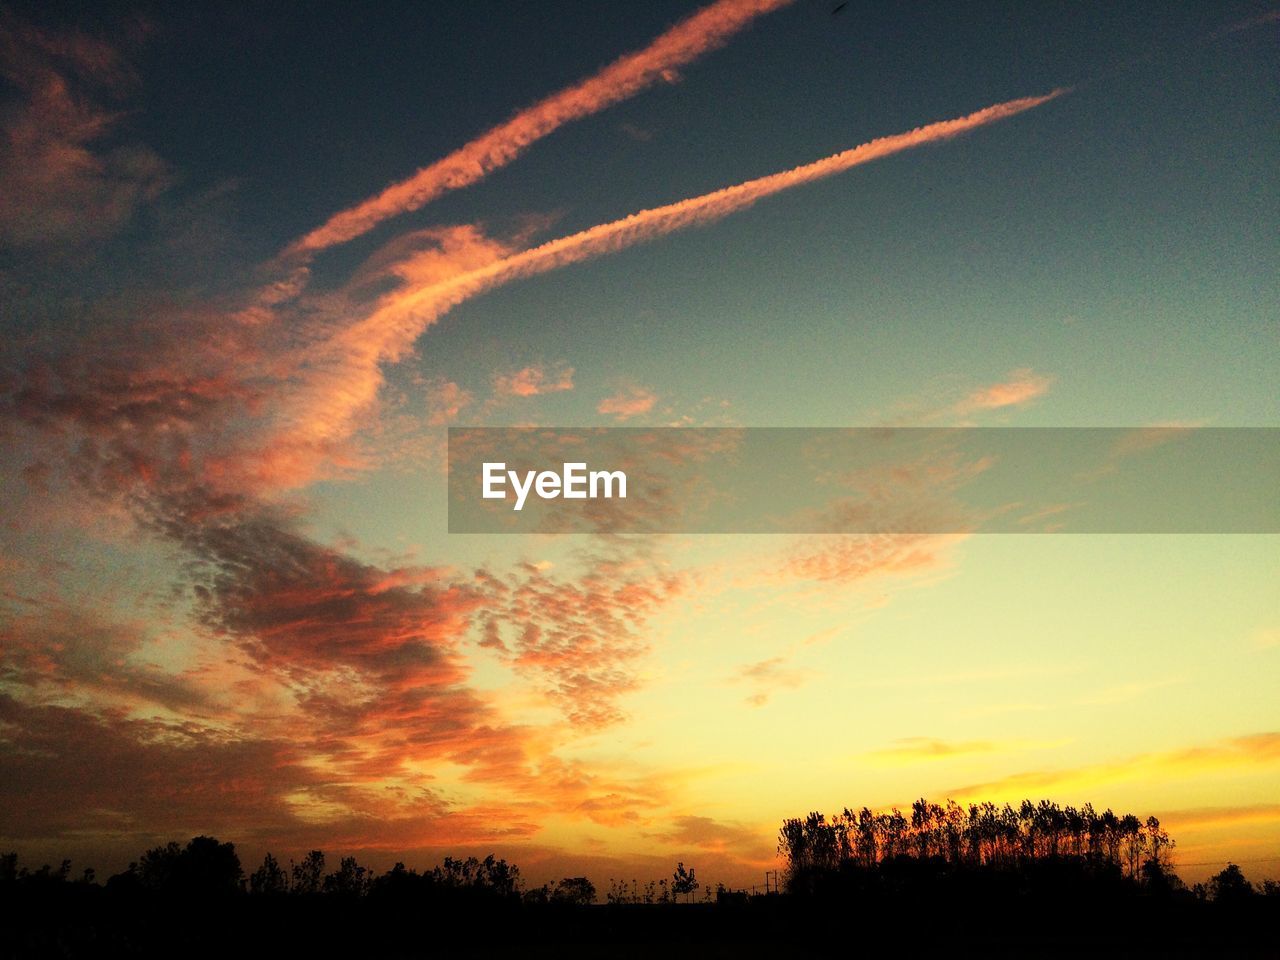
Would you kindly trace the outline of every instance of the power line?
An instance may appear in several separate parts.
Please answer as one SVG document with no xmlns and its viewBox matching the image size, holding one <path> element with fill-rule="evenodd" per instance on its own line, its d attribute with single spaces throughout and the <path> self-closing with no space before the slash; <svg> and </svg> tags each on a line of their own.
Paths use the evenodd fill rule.
<svg viewBox="0 0 1280 960">
<path fill-rule="evenodd" d="M 1265 857 L 1261 858 L 1229 858 L 1225 860 L 1206 861 L 1198 862 L 1178 863 L 1178 867 L 1203 866 L 1214 866 L 1223 863 L 1249 863 L 1272 862 L 1280 862 L 1280 857 Z"/>
</svg>

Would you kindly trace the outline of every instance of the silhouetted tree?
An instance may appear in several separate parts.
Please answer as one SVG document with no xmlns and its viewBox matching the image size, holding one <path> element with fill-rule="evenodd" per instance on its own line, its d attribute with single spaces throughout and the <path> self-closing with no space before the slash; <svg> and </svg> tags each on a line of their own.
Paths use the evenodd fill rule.
<svg viewBox="0 0 1280 960">
<path fill-rule="evenodd" d="M 315 894 L 320 892 L 323 884 L 325 861 L 325 854 L 320 850 L 311 850 L 301 863 L 291 863 L 292 885 L 293 892 L 301 894 Z"/>
<path fill-rule="evenodd" d="M 1152 858 L 1144 862 L 1141 871 L 1140 877 L 1144 886 L 1151 894 L 1166 894 L 1176 891 L 1185 890 L 1185 885 L 1180 878 L 1157 859 Z"/>
<path fill-rule="evenodd" d="M 443 888 L 502 899 L 519 900 L 522 885 L 518 867 L 491 855 L 482 860 L 472 857 L 463 860 L 448 857 L 430 873 L 432 883 Z"/>
<path fill-rule="evenodd" d="M 430 881 L 415 870 L 407 869 L 402 862 L 397 862 L 392 869 L 371 881 L 369 889 L 370 896 L 387 899 L 407 900 L 412 897 L 419 896 Z"/>
<path fill-rule="evenodd" d="M 674 896 L 685 895 L 687 902 L 691 897 L 693 892 L 699 887 L 694 868 L 685 869 L 683 862 L 679 862 L 674 875 L 671 889 Z"/>
<path fill-rule="evenodd" d="M 136 874 L 141 887 L 151 890 L 163 890 L 176 888 L 177 865 L 183 851 L 177 841 L 171 841 L 163 846 L 147 850 L 136 863 L 130 865 L 129 872 Z"/>
<path fill-rule="evenodd" d="M 551 901 L 552 886 L 549 882 L 540 886 L 527 889 L 522 893 L 521 898 L 522 902 L 527 905 L 540 906 L 545 905 Z M 611 899 L 609 902 L 616 902 Z"/>
<path fill-rule="evenodd" d="M 350 897 L 364 896 L 368 891 L 369 880 L 366 868 L 359 865 L 354 857 L 341 858 L 339 869 L 324 878 L 323 889 L 324 893 Z"/>
<path fill-rule="evenodd" d="M 561 903 L 586 906 L 594 903 L 596 895 L 594 885 L 585 877 L 563 878 L 557 882 L 550 895 L 551 901 Z"/>
<path fill-rule="evenodd" d="M 287 892 L 289 887 L 287 875 L 272 854 L 268 852 L 259 868 L 253 872 L 249 879 L 249 892 L 256 895 L 279 895 Z"/>
<path fill-rule="evenodd" d="M 184 849 L 175 841 L 147 851 L 136 864 L 131 864 L 129 872 L 135 874 L 138 886 L 148 890 L 186 895 L 209 896 L 234 894 L 240 890 L 243 877 L 241 865 L 232 843 L 222 843 L 212 837 L 198 836 L 189 841 Z"/>
<path fill-rule="evenodd" d="M 1253 895 L 1254 891 L 1252 886 L 1235 863 L 1229 863 L 1224 870 L 1210 878 L 1208 886 L 1209 896 L 1216 902 L 1233 902 L 1245 899 Z"/>
</svg>

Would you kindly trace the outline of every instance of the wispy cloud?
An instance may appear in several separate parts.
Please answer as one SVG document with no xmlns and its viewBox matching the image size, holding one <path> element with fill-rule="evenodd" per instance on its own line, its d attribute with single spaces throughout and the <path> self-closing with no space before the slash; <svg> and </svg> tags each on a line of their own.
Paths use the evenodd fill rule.
<svg viewBox="0 0 1280 960">
<path fill-rule="evenodd" d="M 763 198 L 909 149 L 944 141 L 1036 108 L 1068 92 L 1060 88 L 1048 94 L 999 103 L 963 117 L 929 124 L 904 133 L 886 136 L 808 164 L 659 207 L 649 209 L 551 241 L 436 282 L 407 285 L 383 297 L 375 309 L 355 323 L 341 327 L 326 341 L 308 349 L 306 375 L 289 405 L 287 434 L 275 436 L 259 455 L 267 459 L 282 459 L 293 467 L 321 455 L 353 430 L 358 415 L 372 405 L 382 381 L 379 365 L 403 359 L 421 333 L 460 303 L 504 284 L 614 252 L 689 227 L 710 223 L 750 206 Z M 261 471 L 269 475 L 277 471 L 268 465 Z"/>
<path fill-rule="evenodd" d="M 675 82 L 678 70 L 720 46 L 760 16 L 787 5 L 794 0 L 719 0 L 666 31 L 644 49 L 625 55 L 592 76 L 517 113 L 514 117 L 368 200 L 330 217 L 325 223 L 298 240 L 286 251 L 287 255 L 308 254 L 354 239 L 390 217 L 416 210 L 446 192 L 466 187 L 516 159 L 525 149 L 567 123 L 598 112 L 659 82 Z"/>
<path fill-rule="evenodd" d="M 735 679 L 748 684 L 755 689 L 744 699 L 747 704 L 754 707 L 761 707 L 767 704 L 774 693 L 780 690 L 795 689 L 803 685 L 810 677 L 809 672 L 789 665 L 789 656 L 777 656 L 743 666 L 737 673 Z"/>
<path fill-rule="evenodd" d="M 687 227 L 709 223 L 750 206 L 768 196 L 849 170 L 855 167 L 909 149 L 943 141 L 1036 108 L 1068 92 L 1063 88 L 1042 96 L 1022 98 L 990 106 L 963 117 L 936 122 L 902 133 L 882 137 L 811 163 L 659 207 L 643 210 L 618 220 L 596 226 L 513 255 L 482 268 L 455 277 L 444 283 L 400 291 L 388 297 L 382 306 L 356 328 L 361 338 L 406 322 L 405 332 L 419 331 L 436 320 L 442 310 L 483 291 L 521 277 L 530 276 L 626 248 Z M 417 316 L 419 323 L 407 323 L 407 318 Z"/>
<path fill-rule="evenodd" d="M 1069 769 L 1025 772 L 990 781 L 950 789 L 947 793 L 958 798 L 997 798 L 1039 791 L 1090 788 L 1099 784 L 1139 779 L 1144 781 L 1176 779 L 1210 774 L 1217 771 L 1238 768 L 1272 768 L 1280 766 L 1280 732 L 1263 732 L 1167 752 L 1142 754 L 1124 760 Z"/>
<path fill-rule="evenodd" d="M 1230 23 L 1206 35 L 1205 40 L 1213 40 L 1239 32 L 1274 23 L 1280 22 L 1280 9 L 1273 9 L 1255 16 Z"/>
<path fill-rule="evenodd" d="M 771 859 L 773 838 L 771 828 L 755 827 L 736 821 L 719 820 L 704 816 L 685 815 L 675 818 L 672 830 L 657 834 L 658 838 L 667 842 L 704 851 L 712 851 L 732 854 L 746 862 L 752 862 Z"/>
<path fill-rule="evenodd" d="M 975 415 L 1020 409 L 1033 403 L 1047 394 L 1057 379 L 1052 375 L 1038 372 L 1028 366 L 1011 370 L 1000 380 L 962 388 L 953 383 L 937 382 L 916 396 L 906 398 L 884 414 L 881 420 L 886 426 L 946 424 L 971 425 Z"/>
<path fill-rule="evenodd" d="M 427 385 L 428 424 L 436 426 L 449 424 L 456 421 L 461 411 L 473 401 L 473 395 L 455 382 L 447 380 L 437 380 Z"/>
<path fill-rule="evenodd" d="M 1240 806 L 1224 806 L 1189 808 L 1169 811 L 1161 815 L 1165 825 L 1179 831 L 1195 831 L 1224 826 L 1253 823 L 1280 824 L 1280 804 L 1256 804 Z"/>
<path fill-rule="evenodd" d="M 504 577 L 483 575 L 478 588 L 486 603 L 475 619 L 482 642 L 523 675 L 532 679 L 574 724 L 591 728 L 603 727 L 624 718 L 617 700 L 638 686 L 636 666 L 650 649 L 643 629 L 656 611 L 686 590 L 686 576 L 650 558 L 641 541 L 620 541 L 602 546 L 582 559 L 586 572 L 578 576 L 559 576 L 537 566 L 527 566 Z"/>
<path fill-rule="evenodd" d="M 1085 706 L 1110 705 L 1129 702 L 1143 697 L 1153 691 L 1188 682 L 1184 678 L 1165 678 L 1152 680 L 1129 682 L 1108 687 L 1080 699 L 1075 703 Z"/>
<path fill-rule="evenodd" d="M 848 583 L 886 575 L 905 576 L 944 569 L 949 548 L 960 539 L 957 535 L 937 536 L 918 534 L 841 534 L 799 540 L 773 570 L 771 578 L 776 582 L 785 582 L 793 580 Z"/>
<path fill-rule="evenodd" d="M 1012 372 L 1006 380 L 977 389 L 955 405 L 954 412 L 962 415 L 996 410 L 1012 407 L 1022 407 L 1043 396 L 1048 392 L 1053 382 L 1053 377 L 1036 373 L 1028 367 Z"/>
<path fill-rule="evenodd" d="M 1115 473 L 1127 459 L 1140 456 L 1152 450 L 1190 437 L 1197 429 L 1206 426 L 1206 421 L 1193 421 L 1171 422 L 1141 427 L 1121 433 L 1101 462 L 1080 472 L 1078 477 L 1084 482 L 1091 482 Z"/>
<path fill-rule="evenodd" d="M 896 740 L 890 746 L 871 752 L 866 756 L 876 760 L 909 765 L 981 755 L 1041 749 L 1060 746 L 1069 743 L 1069 739 L 1042 741 L 1021 739 L 985 740 L 950 740 L 932 737 L 909 737 Z"/>
<path fill-rule="evenodd" d="M 1273 628 L 1258 629 L 1251 637 L 1251 646 L 1253 650 L 1258 651 L 1280 648 L 1280 628 Z"/>
<path fill-rule="evenodd" d="M 650 389 L 636 385 L 628 385 L 600 401 L 596 409 L 599 414 L 612 416 L 621 421 L 645 414 L 652 410 L 657 401 L 657 395 Z"/>
<path fill-rule="evenodd" d="M 567 366 L 560 366 L 549 369 L 542 364 L 534 364 L 515 371 L 495 375 L 493 379 L 493 390 L 497 396 L 527 397 L 572 390 L 574 386 L 574 368 Z"/>
<path fill-rule="evenodd" d="M 54 34 L 23 23 L 6 11 L 0 11 L 0 75 L 18 94 L 17 102 L 5 110 L 0 148 L 0 244 L 18 248 L 53 248 L 105 237 L 120 229 L 141 205 L 167 189 L 171 178 L 166 164 L 152 151 L 139 143 L 104 146 L 121 115 L 110 105 L 137 82 L 115 48 L 102 40 L 77 33 Z"/>
<path fill-rule="evenodd" d="M 893 746 L 872 752 L 872 756 L 879 758 L 900 761 L 912 761 L 942 759 L 977 754 L 990 753 L 999 749 L 999 745 L 993 742 L 984 740 L 964 741 L 949 741 L 936 738 L 918 737 L 910 737 L 896 740 Z"/>
</svg>

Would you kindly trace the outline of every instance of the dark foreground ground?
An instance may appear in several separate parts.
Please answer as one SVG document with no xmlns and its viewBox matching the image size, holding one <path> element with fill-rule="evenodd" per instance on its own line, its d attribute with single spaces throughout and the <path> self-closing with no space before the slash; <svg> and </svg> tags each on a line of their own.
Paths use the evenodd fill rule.
<svg viewBox="0 0 1280 960">
<path fill-rule="evenodd" d="M 1261 957 L 1280 958 L 1280 899 L 1257 896 L 1235 903 L 1136 896 L 1118 899 L 1063 895 L 1052 900 L 954 893 L 946 898 L 914 898 L 908 893 L 876 898 L 770 896 L 702 904 L 622 904 L 583 906 L 457 900 L 453 902 L 364 898 L 226 895 L 194 900 L 67 883 L 55 892 L 17 891 L 0 905 L 0 957 L 132 957 L 411 958 L 430 957 L 527 958 L 630 957 L 731 958 L 830 956 Z"/>
</svg>

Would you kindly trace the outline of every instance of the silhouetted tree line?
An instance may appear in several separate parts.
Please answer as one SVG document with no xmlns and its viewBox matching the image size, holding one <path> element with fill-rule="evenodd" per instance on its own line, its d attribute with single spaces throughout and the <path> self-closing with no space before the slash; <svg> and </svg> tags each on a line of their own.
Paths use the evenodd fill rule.
<svg viewBox="0 0 1280 960">
<path fill-rule="evenodd" d="M 481 929 L 493 940 L 495 927 L 550 937 L 558 930 L 575 928 L 574 917 L 595 901 L 597 891 L 587 877 L 567 877 L 535 888 L 524 884 L 517 866 L 497 857 L 446 858 L 438 866 L 421 872 L 399 863 L 379 874 L 348 855 L 331 864 L 321 849 L 283 865 L 271 852 L 247 875 L 233 844 L 202 835 L 184 844 L 173 842 L 147 850 L 125 870 L 98 884 L 91 869 L 72 880 L 70 861 L 33 870 L 19 864 L 16 853 L 0 855 L 0 914 L 15 920 L 0 924 L 0 959 L 34 956 L 152 957 L 330 955 L 338 951 L 371 950 L 374 955 L 413 955 L 425 942 L 454 945 Z M 422 939 L 423 924 L 431 930 L 427 942 Z"/>
<path fill-rule="evenodd" d="M 1022 868 L 1041 861 L 1071 859 L 1097 868 L 1113 868 L 1131 880 L 1176 883 L 1176 877 L 1168 870 L 1173 841 L 1153 815 L 1144 820 L 1132 814 L 1117 815 L 1109 809 L 1099 813 L 1091 805 L 1062 807 L 1050 800 L 1025 800 L 1017 807 L 984 802 L 963 807 L 950 799 L 941 805 L 920 798 L 905 814 L 897 808 L 877 814 L 865 807 L 856 812 L 848 808 L 830 818 L 819 812 L 783 821 L 777 848 L 787 863 L 789 882 L 794 890 L 815 875 L 856 868 L 872 870 L 884 863 L 906 859 L 1007 870 Z"/>
<path fill-rule="evenodd" d="M 833 817 L 816 812 L 782 822 L 777 849 L 787 865 L 785 891 L 793 902 L 807 904 L 810 922 L 834 930 L 852 913 L 874 918 L 881 929 L 902 930 L 915 947 L 946 947 L 956 940 L 988 952 L 1022 955 L 1115 952 L 1180 956 L 1252 954 L 1265 943 L 1264 955 L 1280 955 L 1280 885 L 1268 880 L 1255 889 L 1233 863 L 1205 883 L 1188 890 L 1170 867 L 1174 843 L 1157 819 L 1028 799 L 1019 804 L 933 802 L 921 798 L 907 810 L 845 809 Z"/>
<path fill-rule="evenodd" d="M 409 898 L 454 900 L 469 899 L 513 903 L 586 905 L 595 902 L 596 890 L 586 877 L 565 878 L 534 888 L 526 888 L 517 866 L 491 855 L 482 859 L 445 857 L 440 865 L 421 873 L 399 862 L 380 876 L 350 856 L 339 859 L 336 869 L 326 871 L 327 859 L 323 850 L 314 850 L 285 869 L 273 854 L 267 852 L 260 866 L 246 876 L 233 844 L 200 835 L 183 846 L 175 842 L 150 849 L 124 871 L 107 880 L 107 889 L 121 893 L 145 893 L 192 898 L 218 898 L 246 893 L 255 897 Z M 67 880 L 71 861 L 64 861 L 56 872 L 47 865 L 34 873 L 18 868 L 16 854 L 4 855 L 1 878 L 23 883 Z M 88 870 L 84 882 L 93 882 L 93 870 Z"/>
<path fill-rule="evenodd" d="M 561 957 L 608 955 L 611 945 L 638 945 L 631 955 L 648 955 L 677 943 L 739 958 L 762 957 L 849 933 L 851 919 L 859 915 L 902 934 L 901 953 L 960 946 L 990 952 L 1086 951 L 1101 943 L 1133 953 L 1200 954 L 1280 950 L 1280 883 L 1250 884 L 1235 864 L 1188 891 L 1166 867 L 1172 842 L 1156 821 L 1043 803 L 1013 806 L 934 804 L 921 800 L 908 813 L 859 811 L 784 821 L 779 846 L 789 866 L 786 893 L 757 896 L 699 883 L 694 869 L 680 862 L 669 880 L 644 885 L 612 881 L 603 905 L 587 877 L 568 877 L 534 888 L 526 887 L 516 866 L 496 857 L 451 858 L 423 872 L 398 864 L 380 874 L 345 856 L 332 863 L 320 849 L 285 864 L 270 853 L 246 875 L 233 844 L 204 836 L 154 847 L 101 885 L 90 868 L 75 875 L 69 861 L 29 870 L 10 852 L 0 860 L 0 960 L 24 957 L 266 957 L 352 954 L 407 957 L 464 951 L 470 957 L 509 956 L 513 946 L 548 945 Z"/>
</svg>

